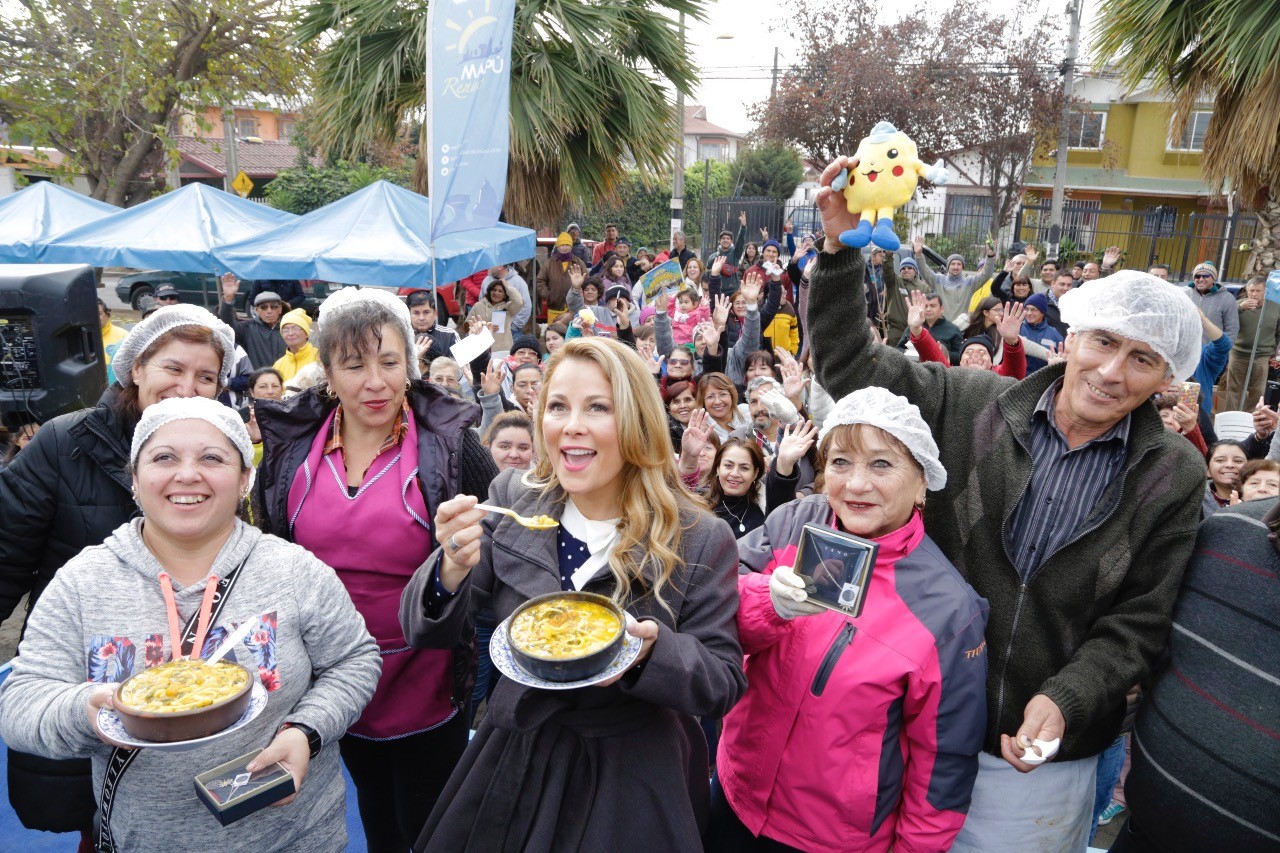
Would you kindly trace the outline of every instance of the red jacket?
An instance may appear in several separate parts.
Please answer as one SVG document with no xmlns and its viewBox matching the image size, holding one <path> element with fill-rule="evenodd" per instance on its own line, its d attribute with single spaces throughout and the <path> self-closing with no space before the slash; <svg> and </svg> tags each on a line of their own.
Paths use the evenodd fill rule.
<svg viewBox="0 0 1280 853">
<path fill-rule="evenodd" d="M 1026 377 L 1026 359 L 1025 352 L 1020 337 L 1016 344 L 1005 343 L 1003 349 L 1003 358 L 1000 364 L 993 364 L 990 369 L 999 375 L 1021 380 Z M 949 355 L 937 342 L 926 328 L 922 328 L 920 336 L 909 338 L 918 353 L 921 362 L 936 362 L 948 367 L 952 367 Z"/>
<path fill-rule="evenodd" d="M 862 615 L 853 620 L 833 611 L 784 621 L 772 608 L 767 579 L 776 565 L 793 565 L 803 524 L 830 525 L 833 516 L 825 495 L 813 495 L 782 506 L 767 518 L 765 525 L 739 540 L 740 566 L 738 628 L 746 660 L 747 694 L 725 719 L 716 766 L 729 803 L 751 832 L 803 850 L 913 853 L 948 850 L 965 819 L 987 723 L 985 633 L 988 607 L 925 534 L 918 511 L 905 526 L 877 540 L 880 546 Z"/>
<path fill-rule="evenodd" d="M 479 300 L 480 296 L 481 287 L 488 274 L 488 270 L 486 269 L 460 280 L 466 293 L 466 306 L 469 308 L 475 304 Z"/>
</svg>

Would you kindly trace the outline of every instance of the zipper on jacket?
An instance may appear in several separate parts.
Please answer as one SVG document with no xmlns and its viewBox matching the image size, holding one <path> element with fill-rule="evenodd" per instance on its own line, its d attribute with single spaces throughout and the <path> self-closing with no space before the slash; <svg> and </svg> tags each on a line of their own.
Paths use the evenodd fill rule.
<svg viewBox="0 0 1280 853">
<path fill-rule="evenodd" d="M 1028 586 L 1023 582 L 1019 587 L 1019 595 L 1016 605 L 1008 641 L 1003 659 L 997 705 L 997 712 L 992 718 L 996 733 L 998 733 L 1002 715 L 1007 679 L 1007 670 L 1012 654 L 1014 638 L 1016 631 Z"/>
<path fill-rule="evenodd" d="M 851 642 L 857 628 L 851 623 L 846 623 L 831 644 L 820 666 L 812 684 L 811 691 L 815 697 L 821 696 L 832 672 L 841 655 Z"/>
</svg>

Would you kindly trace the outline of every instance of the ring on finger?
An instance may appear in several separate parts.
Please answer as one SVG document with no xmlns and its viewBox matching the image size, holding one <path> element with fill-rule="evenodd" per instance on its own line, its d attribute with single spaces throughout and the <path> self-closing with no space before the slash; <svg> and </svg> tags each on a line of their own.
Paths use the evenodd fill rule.
<svg viewBox="0 0 1280 853">
<path fill-rule="evenodd" d="M 452 534 L 448 539 L 446 544 L 451 553 L 455 553 L 459 550 L 461 546 L 456 539 L 456 534 Z"/>
</svg>

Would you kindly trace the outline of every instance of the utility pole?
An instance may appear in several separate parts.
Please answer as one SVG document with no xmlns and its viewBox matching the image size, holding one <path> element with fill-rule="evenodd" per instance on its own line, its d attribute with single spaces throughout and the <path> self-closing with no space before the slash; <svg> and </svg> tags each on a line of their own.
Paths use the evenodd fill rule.
<svg viewBox="0 0 1280 853">
<path fill-rule="evenodd" d="M 1068 159 L 1069 136 L 1075 69 L 1078 53 L 1083 0 L 1071 0 L 1066 10 L 1070 18 L 1070 31 L 1067 57 L 1062 67 L 1063 93 L 1056 157 L 1056 163 L 1050 217 L 1049 244 L 1046 255 L 1049 259 L 1058 257 L 1062 234 L 1065 193 L 1065 181 Z"/>
<path fill-rule="evenodd" d="M 674 234 L 683 229 L 684 163 L 684 92 L 677 87 L 676 105 L 677 123 L 674 156 L 673 192 L 671 202 L 671 245 L 674 245 Z M 679 18 L 681 51 L 684 52 L 686 31 L 685 26 L 685 14 L 681 12 Z"/>
<path fill-rule="evenodd" d="M 226 173 L 224 177 L 224 190 L 229 193 L 235 193 L 232 184 L 239 172 L 237 152 L 237 146 L 234 110 L 230 104 L 224 104 L 223 109 L 224 141 L 224 155 L 226 167 Z"/>
<path fill-rule="evenodd" d="M 774 49 L 770 101 L 772 101 L 776 93 L 777 82 L 779 69 L 780 50 L 776 45 Z"/>
</svg>

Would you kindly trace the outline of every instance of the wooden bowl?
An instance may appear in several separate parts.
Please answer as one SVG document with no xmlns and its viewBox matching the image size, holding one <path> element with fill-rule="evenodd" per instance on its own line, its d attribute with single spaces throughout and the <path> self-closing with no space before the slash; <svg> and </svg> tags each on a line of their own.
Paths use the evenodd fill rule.
<svg viewBox="0 0 1280 853">
<path fill-rule="evenodd" d="M 125 730 L 133 737 L 142 740 L 165 743 L 197 739 L 221 732 L 239 720 L 249 705 L 255 674 L 239 664 L 224 661 L 220 662 L 244 670 L 248 677 L 243 687 L 235 694 L 205 707 L 183 711 L 166 712 L 146 711 L 131 708 L 120 699 L 126 684 L 143 673 L 138 673 L 121 683 L 115 692 L 115 709 Z"/>
<path fill-rule="evenodd" d="M 615 659 L 622 645 L 626 631 L 626 618 L 624 612 L 611 599 L 597 594 L 577 591 L 560 591 L 532 598 L 524 603 L 513 612 L 507 623 L 507 638 L 512 657 L 516 664 L 530 674 L 540 679 L 564 683 L 589 679 L 606 669 Z M 618 620 L 619 630 L 610 642 L 602 648 L 581 656 L 562 658 L 551 658 L 536 656 L 524 650 L 511 635 L 511 628 L 520 614 L 533 607 L 552 600 L 587 601 L 608 609 Z"/>
</svg>

